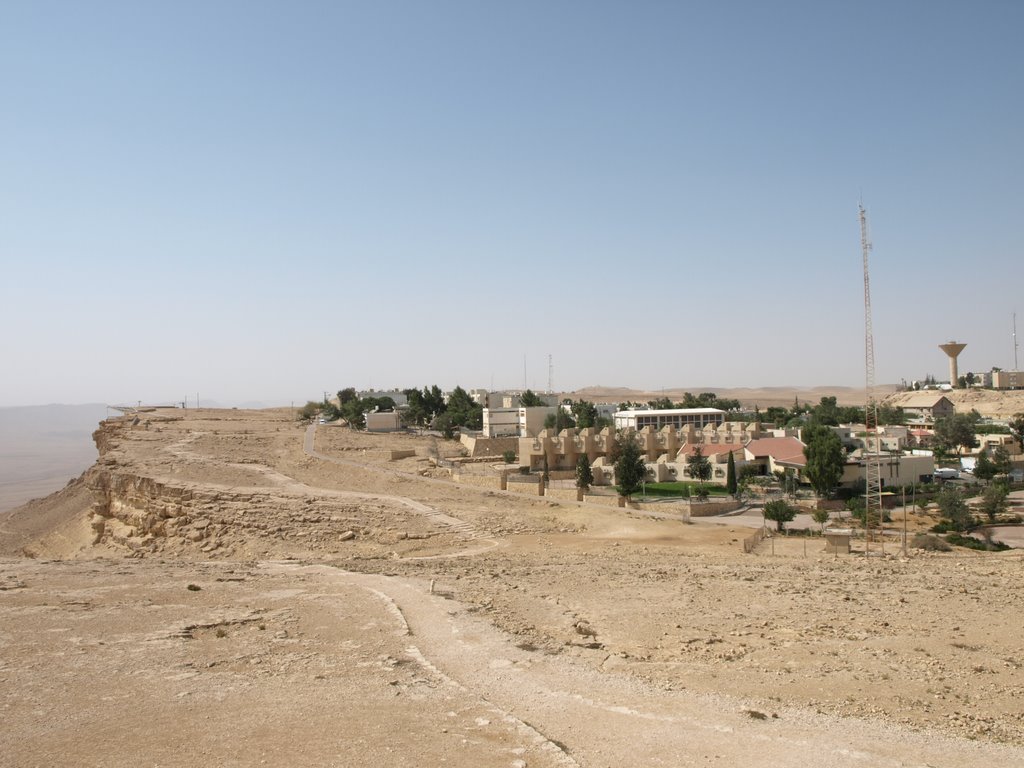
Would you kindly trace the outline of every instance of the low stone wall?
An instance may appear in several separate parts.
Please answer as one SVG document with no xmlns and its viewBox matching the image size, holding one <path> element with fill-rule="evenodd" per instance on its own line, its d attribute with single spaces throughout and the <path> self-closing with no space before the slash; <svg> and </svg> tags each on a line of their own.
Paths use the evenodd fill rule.
<svg viewBox="0 0 1024 768">
<path fill-rule="evenodd" d="M 576 501 L 583 501 L 583 494 L 581 490 L 574 488 L 570 489 L 548 488 L 544 492 L 545 497 Z"/>
<path fill-rule="evenodd" d="M 457 483 L 498 490 L 504 490 L 503 476 L 497 475 L 477 475 L 453 471 L 452 478 Z"/>
<path fill-rule="evenodd" d="M 737 510 L 741 507 L 740 503 L 733 500 L 725 501 L 689 502 L 689 514 L 694 517 L 714 516 Z"/>
<path fill-rule="evenodd" d="M 518 455 L 518 437 L 511 437 L 489 438 L 481 436 L 473 436 L 462 434 L 459 441 L 466 449 L 471 458 L 497 458 L 502 456 L 505 451 L 511 450 Z"/>
<path fill-rule="evenodd" d="M 544 487 L 542 478 L 538 477 L 535 479 L 531 477 L 527 482 L 513 480 L 514 476 L 510 476 L 508 480 L 506 490 L 510 492 L 528 495 L 544 496 Z"/>
<path fill-rule="evenodd" d="M 411 458 L 416 456 L 416 449 L 404 449 L 402 450 L 393 450 L 389 451 L 389 460 L 392 461 L 400 460 L 406 458 Z"/>
<path fill-rule="evenodd" d="M 582 500 L 586 503 L 617 507 L 620 506 L 619 497 L 614 495 L 585 494 Z"/>
<path fill-rule="evenodd" d="M 678 516 L 683 520 L 688 522 L 692 514 L 692 509 L 687 503 L 666 503 L 662 502 L 656 503 L 649 503 L 632 501 L 627 504 L 628 508 L 636 510 L 643 513 L 651 513 L 657 515 L 667 515 Z"/>
<path fill-rule="evenodd" d="M 549 470 L 549 480 L 575 480 L 576 477 L 575 470 Z"/>
</svg>

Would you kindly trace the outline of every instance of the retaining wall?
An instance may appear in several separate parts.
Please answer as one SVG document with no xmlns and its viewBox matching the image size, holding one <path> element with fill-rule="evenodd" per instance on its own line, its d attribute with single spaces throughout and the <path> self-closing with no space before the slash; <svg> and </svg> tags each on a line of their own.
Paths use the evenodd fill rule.
<svg viewBox="0 0 1024 768">
<path fill-rule="evenodd" d="M 513 481 L 510 477 L 507 485 L 506 490 L 510 492 L 528 495 L 544 496 L 544 492 L 543 479 L 537 476 L 536 480 L 531 479 L 529 482 Z"/>
</svg>

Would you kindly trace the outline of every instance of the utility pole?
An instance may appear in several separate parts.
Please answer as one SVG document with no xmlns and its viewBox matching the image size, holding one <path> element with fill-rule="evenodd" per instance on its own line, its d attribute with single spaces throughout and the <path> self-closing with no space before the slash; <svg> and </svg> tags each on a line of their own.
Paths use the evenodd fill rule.
<svg viewBox="0 0 1024 768">
<path fill-rule="evenodd" d="M 875 363 L 869 273 L 869 254 L 872 248 L 869 238 L 866 211 L 861 203 L 859 210 L 863 267 L 865 326 L 865 423 L 867 439 L 867 451 L 864 455 L 866 485 L 865 494 L 865 556 L 869 552 L 870 544 L 872 513 L 877 512 L 880 528 L 882 524 L 881 473 L 881 464 L 878 428 L 878 411 L 875 396 Z"/>
<path fill-rule="evenodd" d="M 553 394 L 553 359 L 551 354 L 549 352 L 548 359 L 549 364 L 548 379 L 548 394 Z"/>
</svg>

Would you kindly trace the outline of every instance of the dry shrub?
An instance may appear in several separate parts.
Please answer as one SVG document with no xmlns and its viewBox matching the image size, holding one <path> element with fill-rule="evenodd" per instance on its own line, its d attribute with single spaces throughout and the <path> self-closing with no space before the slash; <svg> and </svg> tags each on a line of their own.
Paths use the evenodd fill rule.
<svg viewBox="0 0 1024 768">
<path fill-rule="evenodd" d="M 930 534 L 916 534 L 911 542 L 911 547 L 927 551 L 932 551 L 947 552 L 951 550 L 951 547 L 945 540 L 938 536 Z"/>
</svg>

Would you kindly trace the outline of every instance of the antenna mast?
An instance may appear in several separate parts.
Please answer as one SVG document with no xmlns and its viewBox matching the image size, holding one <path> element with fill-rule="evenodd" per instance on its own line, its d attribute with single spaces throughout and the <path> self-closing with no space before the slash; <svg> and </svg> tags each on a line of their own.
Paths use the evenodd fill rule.
<svg viewBox="0 0 1024 768">
<path fill-rule="evenodd" d="M 553 394 L 553 359 L 551 354 L 549 352 L 548 359 L 549 364 L 548 387 L 548 394 Z"/>
<path fill-rule="evenodd" d="M 864 282 L 865 340 L 865 420 L 867 443 L 863 457 L 865 468 L 866 489 L 865 494 L 865 555 L 870 545 L 871 528 L 873 522 L 876 518 L 881 527 L 882 520 L 881 475 L 880 437 L 878 433 L 878 410 L 875 395 L 875 363 L 869 275 L 869 254 L 872 248 L 869 238 L 866 211 L 861 203 L 859 211 Z"/>
<path fill-rule="evenodd" d="M 1019 371 L 1018 362 L 1018 346 L 1016 324 L 1016 314 L 1014 311 L 1013 316 L 1013 334 L 1014 356 L 1014 371 Z"/>
</svg>

